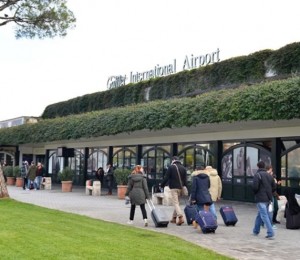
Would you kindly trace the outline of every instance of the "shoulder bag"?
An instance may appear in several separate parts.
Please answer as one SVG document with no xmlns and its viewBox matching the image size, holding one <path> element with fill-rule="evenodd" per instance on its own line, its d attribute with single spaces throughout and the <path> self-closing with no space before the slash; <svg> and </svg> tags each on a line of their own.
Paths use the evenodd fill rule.
<svg viewBox="0 0 300 260">
<path fill-rule="evenodd" d="M 174 164 L 177 170 L 177 172 L 181 188 L 181 195 L 184 196 L 188 196 L 188 191 L 187 187 L 182 185 L 181 177 L 179 171 L 179 170 L 176 164 Z"/>
</svg>

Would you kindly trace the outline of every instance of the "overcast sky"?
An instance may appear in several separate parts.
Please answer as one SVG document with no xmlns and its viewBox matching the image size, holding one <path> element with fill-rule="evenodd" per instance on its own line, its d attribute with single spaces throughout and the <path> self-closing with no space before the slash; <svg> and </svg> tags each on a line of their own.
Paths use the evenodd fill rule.
<svg viewBox="0 0 300 260">
<path fill-rule="evenodd" d="M 0 27 L 1 57 L 0 67 L 1 77 L 1 84 L 0 121 L 21 116 L 40 116 L 47 105 L 66 100 L 87 94 L 106 90 L 108 77 L 115 75 L 127 75 L 131 72 L 141 72 L 151 70 L 158 64 L 162 66 L 172 63 L 176 58 L 177 66 L 177 72 L 182 70 L 182 66 L 185 56 L 197 56 L 216 51 L 218 47 L 220 51 L 219 57 L 221 61 L 230 58 L 250 54 L 254 52 L 266 49 L 275 50 L 291 43 L 300 41 L 300 0 L 294 0 L 225 0 L 150 0 L 88 0 L 84 1 L 74 0 L 69 0 L 68 5 L 77 18 L 77 26 L 64 38 L 37 40 L 15 39 L 13 28 L 9 26 Z"/>
</svg>

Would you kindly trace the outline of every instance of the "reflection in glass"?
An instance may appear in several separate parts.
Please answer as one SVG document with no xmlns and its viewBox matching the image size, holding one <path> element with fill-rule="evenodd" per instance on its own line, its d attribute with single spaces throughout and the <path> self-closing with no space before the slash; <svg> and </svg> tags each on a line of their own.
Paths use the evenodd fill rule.
<svg viewBox="0 0 300 260">
<path fill-rule="evenodd" d="M 244 147 L 240 147 L 235 149 L 234 150 L 234 159 L 235 157 L 234 164 L 234 176 L 243 176 L 244 174 L 245 168 L 244 159 L 245 161 L 244 154 Z"/>
<path fill-rule="evenodd" d="M 246 172 L 247 176 L 253 176 L 257 170 L 258 154 L 258 149 L 256 148 L 251 147 L 247 147 L 246 149 L 247 153 L 246 163 Z"/>
<path fill-rule="evenodd" d="M 232 178 L 232 153 L 229 153 L 223 157 L 222 160 L 222 178 L 226 179 L 227 178 Z"/>
<path fill-rule="evenodd" d="M 293 188 L 298 188 L 300 187 L 299 182 L 300 184 L 300 148 L 298 148 L 291 151 L 287 154 L 287 162 L 288 168 L 287 175 L 288 173 L 289 186 Z"/>
</svg>

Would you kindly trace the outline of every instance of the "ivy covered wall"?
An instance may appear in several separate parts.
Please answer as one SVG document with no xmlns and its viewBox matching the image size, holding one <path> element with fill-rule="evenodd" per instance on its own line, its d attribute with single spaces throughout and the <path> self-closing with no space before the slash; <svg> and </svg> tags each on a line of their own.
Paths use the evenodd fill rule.
<svg viewBox="0 0 300 260">
<path fill-rule="evenodd" d="M 215 90 L 193 97 L 186 97 L 167 100 L 158 100 L 146 103 L 137 104 L 97 111 L 89 112 L 82 114 L 50 119 L 44 119 L 35 124 L 27 124 L 15 127 L 0 129 L 0 145 L 15 145 L 27 143 L 36 143 L 49 142 L 53 141 L 95 137 L 107 135 L 113 135 L 124 132 L 131 132 L 144 129 L 155 130 L 160 130 L 166 128 L 193 126 L 200 124 L 211 123 L 256 120 L 269 120 L 292 119 L 300 118 L 300 77 L 296 76 L 281 80 L 277 80 L 251 85 L 242 85 L 238 88 L 234 88 Z"/>
<path fill-rule="evenodd" d="M 99 92 L 78 97 L 62 102 L 50 105 L 46 107 L 42 115 L 44 119 L 84 113 L 88 112 L 129 105 L 147 102 L 145 99 L 145 91 L 149 88 L 149 101 L 160 100 L 164 100 L 176 97 L 182 97 L 193 96 L 213 90 L 225 88 L 234 88 L 242 84 L 255 84 L 266 80 L 265 76 L 267 72 L 272 72 L 277 74 L 271 79 L 285 78 L 300 72 L 300 43 L 296 42 L 285 46 L 275 51 L 269 50 L 265 50 L 254 53 L 247 56 L 243 56 L 230 59 L 217 63 L 211 65 L 188 71 L 184 71 L 165 77 L 153 79 L 135 84 L 131 84 L 110 90 Z"/>
</svg>

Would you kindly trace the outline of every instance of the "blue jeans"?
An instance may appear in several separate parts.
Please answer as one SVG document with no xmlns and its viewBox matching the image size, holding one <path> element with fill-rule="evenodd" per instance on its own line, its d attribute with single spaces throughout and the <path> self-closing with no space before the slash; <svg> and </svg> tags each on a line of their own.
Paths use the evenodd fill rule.
<svg viewBox="0 0 300 260">
<path fill-rule="evenodd" d="M 209 208 L 209 210 L 215 218 L 217 221 L 217 216 L 215 207 L 215 203 L 212 203 Z"/>
<path fill-rule="evenodd" d="M 36 189 L 40 189 L 42 178 L 42 176 L 36 176 L 34 182 L 34 188 Z"/>
<path fill-rule="evenodd" d="M 31 181 L 28 177 L 27 179 L 27 189 L 30 189 L 30 185 L 32 181 L 32 179 Z"/>
<path fill-rule="evenodd" d="M 209 206 L 209 210 L 212 215 L 213 215 L 216 220 L 217 220 L 216 210 L 215 208 L 215 204 L 213 203 Z M 204 204 L 197 204 L 198 211 L 203 211 L 204 209 Z"/>
<path fill-rule="evenodd" d="M 264 223 L 267 230 L 267 235 L 270 236 L 274 236 L 274 232 L 272 226 L 269 215 L 268 208 L 269 203 L 265 202 L 259 202 L 261 203 L 257 203 L 256 206 L 258 210 L 258 212 L 255 220 L 255 224 L 253 229 L 253 233 L 257 235 L 258 234 L 260 233 L 260 229 L 263 222 Z"/>
</svg>

